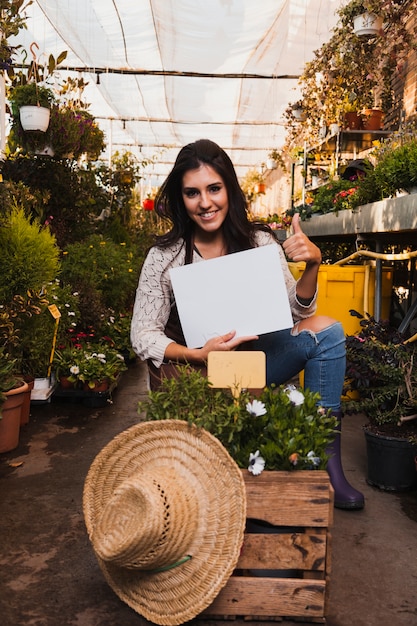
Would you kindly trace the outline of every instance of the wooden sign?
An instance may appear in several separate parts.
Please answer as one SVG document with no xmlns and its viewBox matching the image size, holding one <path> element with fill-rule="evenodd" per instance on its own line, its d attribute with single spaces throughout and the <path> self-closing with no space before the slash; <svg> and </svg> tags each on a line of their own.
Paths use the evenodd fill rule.
<svg viewBox="0 0 417 626">
<path fill-rule="evenodd" d="M 208 356 L 208 378 L 213 387 L 220 388 L 230 388 L 234 396 L 237 397 L 242 389 L 260 389 L 264 387 L 266 383 L 266 356 L 264 352 L 260 351 L 211 351 Z"/>
</svg>

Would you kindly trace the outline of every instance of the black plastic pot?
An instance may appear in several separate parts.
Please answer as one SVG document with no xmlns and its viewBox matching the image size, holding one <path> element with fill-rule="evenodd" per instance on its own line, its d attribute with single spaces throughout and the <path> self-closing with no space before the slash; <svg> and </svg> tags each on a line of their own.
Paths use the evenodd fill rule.
<svg viewBox="0 0 417 626">
<path fill-rule="evenodd" d="M 405 491 L 417 488 L 417 473 L 416 466 L 417 446 L 411 443 L 406 439 L 395 438 L 381 435 L 365 430 L 365 435 L 367 451 L 368 469 L 367 482 L 371 485 L 387 491 Z"/>
</svg>

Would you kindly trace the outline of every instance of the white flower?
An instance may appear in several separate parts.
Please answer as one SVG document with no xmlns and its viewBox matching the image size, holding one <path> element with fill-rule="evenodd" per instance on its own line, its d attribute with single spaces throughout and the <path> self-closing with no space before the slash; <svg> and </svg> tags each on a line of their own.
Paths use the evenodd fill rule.
<svg viewBox="0 0 417 626">
<path fill-rule="evenodd" d="M 246 409 L 250 414 L 250 415 L 255 417 L 264 415 L 267 412 L 264 403 L 258 400 L 254 399 L 252 402 L 248 402 L 246 405 Z"/>
<path fill-rule="evenodd" d="M 264 470 L 265 464 L 265 460 L 260 456 L 259 449 L 254 453 L 250 453 L 248 471 L 254 475 L 258 475 Z"/>
<path fill-rule="evenodd" d="M 295 386 L 291 385 L 290 385 L 286 387 L 285 391 L 286 391 L 291 402 L 296 406 L 298 406 L 304 403 L 305 398 L 303 393 L 295 388 Z"/>
<path fill-rule="evenodd" d="M 68 316 L 75 316 L 75 312 L 71 311 L 68 311 Z"/>
<path fill-rule="evenodd" d="M 310 451 L 307 455 L 307 459 L 311 462 L 313 466 L 318 466 L 320 463 L 320 457 L 317 457 L 314 451 Z"/>
<path fill-rule="evenodd" d="M 70 373 L 76 375 L 78 375 L 80 371 L 78 366 L 75 365 L 70 367 Z"/>
</svg>

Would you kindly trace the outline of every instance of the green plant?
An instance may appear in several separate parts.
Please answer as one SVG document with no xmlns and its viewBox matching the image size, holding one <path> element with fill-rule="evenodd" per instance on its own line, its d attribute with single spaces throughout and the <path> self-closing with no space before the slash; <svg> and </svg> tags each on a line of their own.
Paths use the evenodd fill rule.
<svg viewBox="0 0 417 626">
<path fill-rule="evenodd" d="M 325 468 L 327 460 L 326 448 L 334 436 L 335 419 L 317 405 L 319 398 L 317 394 L 288 387 L 265 388 L 256 399 L 248 392 L 242 392 L 236 400 L 229 390 L 213 389 L 205 376 L 187 366 L 181 366 L 177 378 L 165 379 L 159 391 L 149 392 L 148 400 L 138 404 L 139 413 L 145 412 L 145 418 L 149 420 L 172 419 L 182 419 L 206 429 L 219 439 L 241 468 L 250 467 L 256 474 L 265 460 L 265 468 L 269 470 L 281 470 Z"/>
<path fill-rule="evenodd" d="M 414 30 L 408 26 L 415 9 L 415 2 L 396 2 L 392 0 L 352 0 L 337 9 L 338 20 L 330 39 L 314 52 L 314 57 L 305 66 L 299 81 L 302 107 L 307 114 L 307 121 L 296 124 L 293 119 L 289 134 L 289 145 L 293 144 L 299 139 L 306 139 L 310 144 L 318 139 L 318 133 L 323 120 L 327 123 L 342 122 L 344 112 L 352 109 L 359 112 L 363 109 L 379 107 L 387 114 L 393 105 L 395 79 L 401 76 L 407 57 L 416 47 L 417 40 Z M 361 13 L 363 8 L 383 18 L 384 28 L 374 37 L 359 37 L 353 32 L 352 23 L 354 17 Z"/>
<path fill-rule="evenodd" d="M 4 347 L 0 347 L 0 420 L 2 416 L 1 409 L 3 404 L 6 398 L 5 393 L 10 390 L 14 388 L 18 383 L 19 379 L 16 375 L 15 363 L 5 351 Z"/>
<path fill-rule="evenodd" d="M 417 355 L 417 343 L 407 339 L 386 321 L 377 321 L 370 315 L 363 316 L 354 310 L 350 312 L 361 319 L 361 331 L 356 335 L 348 335 L 346 339 L 347 359 L 345 392 L 357 391 L 360 400 L 345 402 L 345 411 L 359 413 L 364 412 L 369 420 L 371 426 L 375 431 L 401 437 L 412 436 L 417 440 L 416 422 L 409 422 L 410 416 L 417 417 L 417 370 L 415 366 L 415 359 Z"/>
<path fill-rule="evenodd" d="M 50 108 L 55 101 L 55 97 L 51 89 L 33 82 L 30 82 L 25 84 L 19 85 L 13 88 L 9 96 L 10 104 L 11 102 L 12 113 L 15 118 L 18 118 L 19 114 L 19 109 L 23 106 L 40 106 Z"/>
<path fill-rule="evenodd" d="M 112 240 L 96 235 L 92 235 L 85 240 L 69 245 L 63 253 L 61 278 L 64 284 L 71 284 L 74 291 L 79 291 L 83 299 L 83 292 L 86 297 L 86 307 L 91 294 L 95 294 L 101 302 L 100 316 L 107 315 L 108 311 L 120 312 L 130 309 L 133 303 L 143 251 L 137 251 L 124 243 L 116 244 Z M 100 320 L 96 319 L 93 325 L 98 325 Z"/>
<path fill-rule="evenodd" d="M 417 185 L 417 135 L 415 134 L 406 138 L 396 135 L 392 137 L 390 141 L 382 142 L 380 148 L 375 151 L 375 157 L 377 160 L 374 172 L 374 183 L 382 198 L 395 196 L 397 192 L 407 190 Z"/>
<path fill-rule="evenodd" d="M 132 314 L 120 312 L 118 313 L 114 312 L 109 317 L 102 327 L 105 336 L 109 338 L 117 350 L 123 354 L 124 354 L 128 361 L 132 359 L 136 356 L 131 345 L 130 334 L 131 328 Z"/>
<path fill-rule="evenodd" d="M 15 206 L 8 215 L 4 216 L 3 222 L 0 226 L 0 248 L 2 252 L 2 271 L 0 275 L 0 302 L 5 303 L 11 302 L 15 295 L 25 295 L 28 290 L 41 291 L 59 272 L 59 251 L 54 237 L 47 228 L 43 228 L 37 219 L 30 221 L 25 215 L 23 209 Z"/>
<path fill-rule="evenodd" d="M 12 36 L 18 35 L 19 31 L 26 28 L 26 19 L 24 16 L 24 9 L 30 5 L 33 0 L 0 0 L 0 31 L 2 35 L 0 39 L 0 62 L 3 67 L 11 78 L 14 74 L 13 65 L 13 58 L 19 46 L 15 47 L 10 46 L 8 39 Z"/>
<path fill-rule="evenodd" d="M 54 356 L 53 364 L 56 369 L 57 376 L 67 376 L 70 382 L 87 384 L 89 388 L 93 389 L 96 383 L 101 383 L 106 381 L 110 383 L 116 380 L 119 376 L 127 367 L 123 356 L 107 342 L 102 341 L 97 343 L 86 343 L 82 345 L 72 345 L 58 349 Z"/>
<path fill-rule="evenodd" d="M 310 207 L 311 215 L 318 214 L 325 214 L 331 212 L 337 212 L 341 210 L 350 209 L 354 208 L 354 197 L 358 188 L 358 181 L 349 181 L 341 179 L 334 179 L 323 185 L 318 189 L 314 197 L 313 203 Z"/>
</svg>

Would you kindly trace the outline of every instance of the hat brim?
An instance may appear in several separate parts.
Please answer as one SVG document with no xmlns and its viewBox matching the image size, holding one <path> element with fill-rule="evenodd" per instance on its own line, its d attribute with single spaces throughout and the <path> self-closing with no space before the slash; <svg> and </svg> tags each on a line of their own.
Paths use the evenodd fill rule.
<svg viewBox="0 0 417 626">
<path fill-rule="evenodd" d="M 198 499 L 199 517 L 193 542 L 189 549 L 190 559 L 185 562 L 165 571 L 149 572 L 122 568 L 104 561 L 96 554 L 100 566 L 109 585 L 121 599 L 137 612 L 154 623 L 168 626 L 181 624 L 195 617 L 210 605 L 227 582 L 237 564 L 243 540 L 246 518 L 246 494 L 242 473 L 220 441 L 206 431 L 179 419 L 140 423 L 119 434 L 97 455 L 90 468 L 84 485 L 83 506 L 87 530 L 91 539 L 96 524 L 110 496 L 119 485 L 133 474 L 144 469 L 151 473 L 164 466 L 180 473 L 195 486 Z"/>
</svg>

